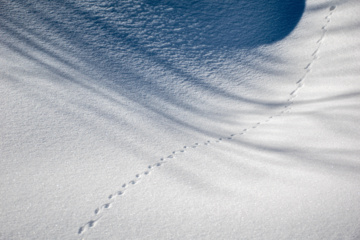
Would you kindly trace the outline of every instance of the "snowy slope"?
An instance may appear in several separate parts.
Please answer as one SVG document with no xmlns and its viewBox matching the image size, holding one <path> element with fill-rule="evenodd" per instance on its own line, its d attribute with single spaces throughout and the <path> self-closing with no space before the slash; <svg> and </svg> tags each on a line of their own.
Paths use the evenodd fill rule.
<svg viewBox="0 0 360 240">
<path fill-rule="evenodd" d="M 360 65 L 358 1 L 307 1 L 305 10 L 303 1 L 285 3 L 274 1 L 227 1 L 222 4 L 195 1 L 190 5 L 168 1 L 110 1 L 100 4 L 89 1 L 42 2 L 2 1 L 0 7 L 0 99 L 0 104 L 1 216 L 0 239 L 349 239 L 359 239 L 360 206 L 359 139 L 360 102 L 359 87 Z"/>
</svg>

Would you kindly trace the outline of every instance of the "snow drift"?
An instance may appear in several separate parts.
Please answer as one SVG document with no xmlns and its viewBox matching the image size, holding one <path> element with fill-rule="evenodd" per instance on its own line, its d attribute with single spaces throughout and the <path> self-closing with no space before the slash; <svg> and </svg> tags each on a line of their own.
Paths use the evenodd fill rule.
<svg viewBox="0 0 360 240">
<path fill-rule="evenodd" d="M 0 239 L 275 239 L 357 239 L 360 235 L 358 224 L 360 215 L 359 128 L 355 123 L 360 120 L 359 64 L 360 56 L 358 27 L 360 22 L 357 12 L 360 8 L 358 1 L 306 1 L 262 1 L 225 1 L 221 4 L 210 1 L 130 1 L 67 1 L 55 2 L 9 1 L 0 3 L 0 106 L 1 216 Z"/>
</svg>

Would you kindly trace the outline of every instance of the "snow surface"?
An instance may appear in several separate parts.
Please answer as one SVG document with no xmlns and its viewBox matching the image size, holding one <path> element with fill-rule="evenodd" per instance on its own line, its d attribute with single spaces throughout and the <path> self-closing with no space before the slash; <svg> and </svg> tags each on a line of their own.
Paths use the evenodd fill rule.
<svg viewBox="0 0 360 240">
<path fill-rule="evenodd" d="M 118 1 L 0 1 L 0 136 L 1 216 L 0 239 L 360 239 L 360 59 L 360 2 L 356 0 L 265 1 L 173 1 L 125 0 Z"/>
</svg>

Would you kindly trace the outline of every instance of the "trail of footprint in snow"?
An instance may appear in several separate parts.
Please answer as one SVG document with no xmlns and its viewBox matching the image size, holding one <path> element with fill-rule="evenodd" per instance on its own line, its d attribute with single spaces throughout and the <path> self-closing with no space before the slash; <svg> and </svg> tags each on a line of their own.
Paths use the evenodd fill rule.
<svg viewBox="0 0 360 240">
<path fill-rule="evenodd" d="M 287 101 L 289 105 L 285 105 L 284 108 L 288 108 L 292 104 L 297 92 L 304 86 L 303 82 L 307 76 L 310 71 L 315 60 L 318 56 L 319 49 L 327 31 L 327 26 L 331 19 L 330 18 L 336 6 L 330 6 L 330 13 L 324 18 L 327 20 L 325 25 L 322 26 L 323 33 L 317 42 L 319 45 L 316 49 L 311 55 L 313 58 L 311 62 L 304 68 L 306 71 L 305 75 L 296 82 L 297 86 L 289 95 L 290 95 Z M 135 185 L 138 181 L 134 179 L 122 185 L 122 189 L 117 191 L 115 194 L 110 194 L 107 199 L 114 200 L 118 196 L 122 196 L 127 188 L 131 185 Z M 100 216 L 94 220 L 89 221 L 78 229 L 78 234 L 81 235 L 90 228 L 93 228 L 96 224 L 101 218 Z M 148 166 L 148 170 L 143 172 L 144 175 L 148 175 L 154 168 L 162 166 L 163 163 L 166 163 L 162 157 L 159 162 Z M 94 211 L 95 215 L 99 214 L 105 210 L 111 208 L 112 202 L 106 203 Z M 167 159 L 173 159 L 176 154 L 180 153 L 184 153 L 189 147 L 185 145 L 182 150 L 177 151 L 173 151 L 172 154 L 167 157 Z M 232 134 L 226 139 L 230 140 L 234 138 L 237 134 Z M 246 133 L 248 129 L 247 128 L 242 131 L 237 135 L 242 135 Z M 264 122 L 269 122 L 274 116 L 269 116 Z M 251 128 L 257 128 L 262 122 L 258 122 Z M 136 174 L 135 178 L 140 181 L 141 174 Z M 195 144 L 190 147 L 194 148 L 199 147 L 199 143 L 195 143 Z M 219 143 L 224 139 L 219 137 L 215 142 Z M 280 116 L 287 111 L 282 110 L 277 116 Z M 204 143 L 204 145 L 208 145 L 212 142 L 209 140 Z"/>
</svg>

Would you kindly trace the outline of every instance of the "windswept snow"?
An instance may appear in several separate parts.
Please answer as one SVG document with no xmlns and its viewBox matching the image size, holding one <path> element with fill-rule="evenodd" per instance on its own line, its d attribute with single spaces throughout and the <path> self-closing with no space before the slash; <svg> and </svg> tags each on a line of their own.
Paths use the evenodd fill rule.
<svg viewBox="0 0 360 240">
<path fill-rule="evenodd" d="M 338 1 L 316 0 L 303 1 L 225 1 L 221 4 L 210 1 L 128 1 L 91 1 L 0 1 L 0 136 L 1 218 L 0 239 L 360 239 L 360 125 L 360 51 L 359 18 L 360 3 L 356 0 Z"/>
</svg>

